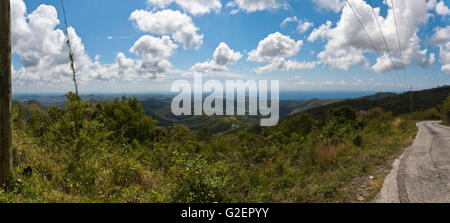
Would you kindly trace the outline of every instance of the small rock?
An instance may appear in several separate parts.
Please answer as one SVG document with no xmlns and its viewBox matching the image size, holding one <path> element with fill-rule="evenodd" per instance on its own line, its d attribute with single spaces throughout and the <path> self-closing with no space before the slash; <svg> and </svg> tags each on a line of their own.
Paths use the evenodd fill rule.
<svg viewBox="0 0 450 223">
<path fill-rule="evenodd" d="M 371 180 L 374 180 L 374 176 L 369 176 L 370 181 Z"/>
<path fill-rule="evenodd" d="M 365 199 L 365 198 L 359 195 L 357 197 L 358 202 L 359 201 L 364 201 Z"/>
</svg>

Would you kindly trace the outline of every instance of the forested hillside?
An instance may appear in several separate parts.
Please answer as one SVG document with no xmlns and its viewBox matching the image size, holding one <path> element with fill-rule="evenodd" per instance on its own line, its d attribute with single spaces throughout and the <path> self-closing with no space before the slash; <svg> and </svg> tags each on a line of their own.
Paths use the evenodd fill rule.
<svg viewBox="0 0 450 223">
<path fill-rule="evenodd" d="M 206 130 L 194 131 L 183 125 L 163 127 L 151 117 L 147 115 L 137 99 L 124 97 L 120 100 L 93 103 L 84 101 L 76 95 L 69 93 L 64 106 L 53 106 L 43 109 L 31 103 L 27 104 L 16 103 L 14 110 L 14 173 L 5 190 L 0 190 L 0 202 L 328 202 L 359 201 L 362 194 L 368 201 L 378 192 L 386 173 L 378 171 L 391 158 L 398 156 L 413 140 L 416 134 L 415 121 L 405 116 L 396 116 L 378 107 L 369 109 L 364 114 L 347 106 L 331 109 L 325 119 L 316 119 L 307 113 L 300 113 L 281 122 L 278 126 L 265 128 L 253 127 L 227 135 L 210 133 Z M 361 185 L 365 188 L 361 193 L 359 189 Z"/>
<path fill-rule="evenodd" d="M 377 95 L 355 99 L 350 99 L 327 105 L 307 110 L 307 112 L 317 118 L 322 118 L 326 117 L 328 111 L 333 108 L 337 108 L 343 106 L 349 106 L 357 111 L 366 111 L 375 107 L 379 107 L 386 111 L 392 112 L 395 115 L 410 113 L 411 109 L 411 92 L 407 92 L 398 95 L 394 94 Z M 439 105 L 449 96 L 450 90 L 450 86 L 445 86 L 421 91 L 416 91 L 412 93 L 413 101 L 413 111 L 415 112 L 430 109 Z"/>
<path fill-rule="evenodd" d="M 258 124 L 261 117 L 257 116 L 176 116 L 171 113 L 171 105 L 172 97 L 161 94 L 142 94 L 136 96 L 146 114 L 158 121 L 161 126 L 169 127 L 178 124 L 186 125 L 191 129 L 197 131 L 205 129 L 212 133 L 228 133 L 240 129 L 244 129 Z M 283 117 L 309 109 L 339 101 L 339 99 L 312 99 L 308 100 L 280 100 L 280 116 Z M 38 106 L 45 110 L 51 105 L 64 106 L 65 96 L 55 95 L 19 95 L 14 97 L 16 106 L 19 101 L 26 105 L 34 105 L 29 107 Z M 80 97 L 85 101 L 94 103 L 104 101 L 111 101 L 115 98 L 120 98 L 120 95 L 85 95 Z"/>
</svg>

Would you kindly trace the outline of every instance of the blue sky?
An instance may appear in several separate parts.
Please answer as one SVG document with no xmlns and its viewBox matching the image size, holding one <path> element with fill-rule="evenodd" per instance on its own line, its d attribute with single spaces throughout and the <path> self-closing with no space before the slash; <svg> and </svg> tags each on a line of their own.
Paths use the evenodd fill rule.
<svg viewBox="0 0 450 223">
<path fill-rule="evenodd" d="M 377 63 L 377 57 L 354 14 L 349 14 L 349 6 L 339 0 L 291 0 L 287 1 L 271 0 L 214 0 L 219 4 L 205 9 L 211 11 L 201 13 L 195 12 L 195 0 L 189 0 L 193 5 L 182 5 L 173 0 L 138 0 L 118 1 L 96 0 L 83 1 L 65 0 L 68 22 L 73 29 L 68 36 L 73 35 L 77 68 L 80 73 L 81 92 L 113 92 L 124 93 L 169 91 L 171 83 L 177 79 L 190 79 L 193 72 L 201 72 L 193 66 L 201 64 L 206 77 L 222 80 L 233 79 L 250 79 L 281 80 L 281 90 L 290 91 L 332 90 L 353 91 L 395 91 L 406 90 L 411 83 L 416 90 L 450 83 L 448 64 L 450 59 L 443 56 L 449 54 L 450 30 L 449 1 L 436 0 L 395 0 L 398 22 L 404 57 L 403 61 L 397 61 L 400 55 L 394 35 L 386 36 L 389 44 L 385 47 L 371 11 L 367 7 L 370 2 L 361 0 L 349 0 L 384 57 Z M 59 32 L 64 30 L 60 1 L 50 0 L 45 1 L 25 0 L 26 12 L 21 16 L 20 0 L 12 0 L 13 19 L 22 16 L 26 24 L 13 21 L 13 92 L 18 93 L 49 92 L 65 92 L 71 90 L 68 61 L 60 61 L 66 51 Z M 178 35 L 176 30 L 149 25 L 148 21 L 155 22 L 155 16 L 164 10 L 169 15 L 181 15 L 185 22 L 176 27 L 186 31 Z M 386 35 L 393 32 L 393 24 L 388 11 L 393 7 L 380 1 L 373 1 L 375 8 L 381 7 L 379 18 Z M 51 6 L 37 12 L 42 5 L 53 6 L 59 23 L 49 25 L 44 21 L 54 21 Z M 131 65 L 122 69 L 117 59 L 120 52 Z M 202 39 L 187 47 L 186 39 L 192 35 Z M 170 17 L 163 18 L 163 23 L 168 27 L 178 22 Z M 297 27 L 305 22 L 311 24 L 301 32 Z M 256 69 L 274 64 L 274 68 L 268 68 L 262 73 Z M 332 25 L 327 29 L 319 30 L 328 20 Z M 144 12 L 131 19 L 131 14 L 137 10 Z M 408 64 L 404 70 L 406 78 L 400 68 L 401 64 Z M 158 56 L 148 44 L 160 50 Z M 215 54 L 216 49 L 223 48 L 223 54 Z M 38 63 L 26 58 L 41 58 Z M 319 37 L 311 38 L 313 31 Z M 154 44 L 169 44 L 161 47 Z M 135 52 L 129 52 L 134 45 Z M 40 16 L 30 17 L 33 13 Z M 255 56 L 250 57 L 252 50 Z"/>
</svg>

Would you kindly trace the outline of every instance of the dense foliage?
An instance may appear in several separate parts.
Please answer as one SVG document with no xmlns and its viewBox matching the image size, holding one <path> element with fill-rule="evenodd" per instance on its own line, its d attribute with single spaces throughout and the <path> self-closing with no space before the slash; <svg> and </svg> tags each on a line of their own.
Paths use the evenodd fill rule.
<svg viewBox="0 0 450 223">
<path fill-rule="evenodd" d="M 441 118 L 444 124 L 449 125 L 450 125 L 450 95 L 445 101 L 442 106 L 441 111 Z"/>
<path fill-rule="evenodd" d="M 349 106 L 358 111 L 363 110 L 368 110 L 375 107 L 379 107 L 387 112 L 391 112 L 395 115 L 407 114 L 410 113 L 411 107 L 411 92 L 405 92 L 405 93 L 396 95 L 386 94 L 380 94 L 354 99 L 345 100 L 335 103 L 311 109 L 307 111 L 316 118 L 322 118 L 326 117 L 327 113 L 330 109 L 345 106 Z M 413 102 L 413 112 L 419 112 L 434 108 L 439 105 L 449 96 L 450 90 L 450 85 L 441 87 L 419 91 L 412 92 Z"/>
<path fill-rule="evenodd" d="M 171 107 L 172 97 L 150 97 L 148 98 L 144 98 L 140 101 L 145 112 L 153 118 L 158 121 L 161 126 L 172 126 L 175 124 L 182 124 L 188 126 L 191 130 L 198 131 L 206 129 L 211 133 L 235 133 L 236 130 L 248 128 L 252 126 L 260 123 L 261 116 L 175 116 L 171 111 Z M 279 104 L 279 114 L 281 118 L 285 117 L 291 114 L 338 101 L 337 99 L 332 99 L 328 100 L 324 99 L 313 99 L 309 100 L 281 100 Z M 226 104 L 225 99 L 223 104 Z"/>
<path fill-rule="evenodd" d="M 4 190 L 0 190 L 0 202 L 331 202 L 352 200 L 347 193 L 349 183 L 356 177 L 366 174 L 390 156 L 398 153 L 411 142 L 415 134 L 414 122 L 395 117 L 378 107 L 365 112 L 357 112 L 349 107 L 331 109 L 326 120 L 318 120 L 305 113 L 285 119 L 278 126 L 268 128 L 254 127 L 229 135 L 211 133 L 207 130 L 193 131 L 182 125 L 175 125 L 169 128 L 160 127 L 157 122 L 145 114 L 137 99 L 124 97 L 120 100 L 92 103 L 83 101 L 76 95 L 69 93 L 64 107 L 50 106 L 44 110 L 35 105 L 31 110 L 26 104 L 16 103 L 14 111 L 14 176 Z"/>
</svg>

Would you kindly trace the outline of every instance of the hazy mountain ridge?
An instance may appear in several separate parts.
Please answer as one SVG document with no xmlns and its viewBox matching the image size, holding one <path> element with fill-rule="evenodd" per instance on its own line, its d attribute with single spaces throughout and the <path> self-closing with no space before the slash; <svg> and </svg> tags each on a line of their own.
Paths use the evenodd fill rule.
<svg viewBox="0 0 450 223">
<path fill-rule="evenodd" d="M 260 116 L 176 116 L 171 113 L 171 104 L 172 98 L 170 95 L 156 94 L 143 95 L 135 95 L 141 103 L 146 114 L 158 121 L 161 126 L 172 126 L 175 124 L 182 124 L 187 126 L 191 129 L 197 131 L 205 129 L 212 133 L 225 132 L 237 129 L 250 127 L 259 124 Z M 280 117 L 284 117 L 289 115 L 295 113 L 319 106 L 339 101 L 341 99 L 311 99 L 309 100 L 280 100 Z M 64 95 L 16 95 L 13 100 L 24 102 L 26 104 L 32 103 L 38 104 L 42 107 L 53 105 L 62 106 L 66 98 Z M 123 96 L 119 94 L 103 95 L 97 95 L 92 94 L 81 96 L 84 101 L 88 101 L 95 103 L 102 101 L 110 101 Z"/>
</svg>

